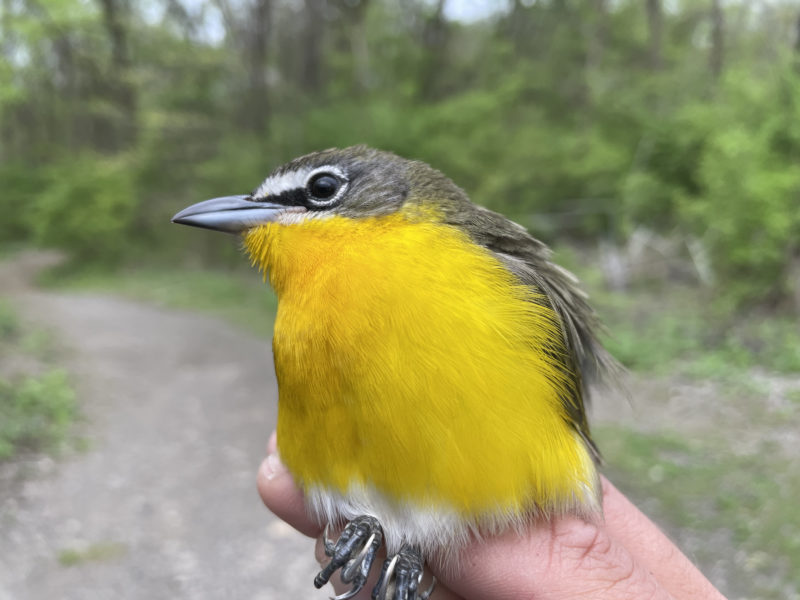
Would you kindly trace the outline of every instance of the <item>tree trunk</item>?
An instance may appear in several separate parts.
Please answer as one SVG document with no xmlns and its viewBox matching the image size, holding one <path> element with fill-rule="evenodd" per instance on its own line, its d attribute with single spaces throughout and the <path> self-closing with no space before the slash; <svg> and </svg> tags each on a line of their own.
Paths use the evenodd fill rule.
<svg viewBox="0 0 800 600">
<path fill-rule="evenodd" d="M 183 31 L 185 38 L 189 39 L 193 39 L 197 32 L 197 25 L 191 14 L 179 0 L 165 0 L 165 6 L 167 14 L 178 24 Z"/>
<path fill-rule="evenodd" d="M 794 48 L 797 53 L 800 54 L 800 15 L 799 13 L 796 23 L 796 28 L 795 41 Z"/>
<path fill-rule="evenodd" d="M 709 57 L 709 65 L 711 73 L 714 79 L 718 79 L 722 73 L 724 64 L 724 17 L 721 0 L 712 0 L 711 12 L 712 26 L 711 46 Z"/>
<path fill-rule="evenodd" d="M 602 77 L 602 67 L 605 49 L 608 42 L 608 12 L 607 0 L 593 0 L 593 8 L 590 13 L 590 17 L 582 24 L 585 52 L 583 75 L 583 102 L 587 108 L 587 116 L 591 111 L 597 87 Z"/>
<path fill-rule="evenodd" d="M 592 12 L 592 17 L 588 27 L 587 44 L 586 65 L 589 70 L 593 70 L 598 68 L 602 65 L 605 48 L 608 38 L 608 11 L 607 0 L 593 0 L 594 8 Z"/>
<path fill-rule="evenodd" d="M 795 30 L 795 41 L 794 45 L 795 57 L 795 70 L 800 74 L 800 14 L 799 14 L 796 21 Z"/>
<path fill-rule="evenodd" d="M 305 0 L 305 10 L 303 14 L 304 21 L 304 32 L 302 44 L 302 74 L 301 85 L 305 91 L 312 94 L 318 92 L 323 87 L 322 51 L 326 26 L 323 10 L 325 5 L 324 0 Z"/>
<path fill-rule="evenodd" d="M 116 0 L 100 0 L 103 10 L 104 23 L 107 31 L 112 50 L 112 62 L 114 67 L 127 68 L 130 64 L 130 58 L 127 37 L 127 33 L 121 19 L 120 10 Z"/>
<path fill-rule="evenodd" d="M 446 0 L 438 0 L 433 14 L 425 22 L 422 32 L 422 44 L 425 51 L 420 77 L 421 85 L 420 94 L 423 98 L 430 99 L 434 98 L 441 92 L 440 77 L 446 60 L 445 55 L 448 38 L 448 30 L 444 12 Z"/>
<path fill-rule="evenodd" d="M 111 68 L 106 75 L 109 94 L 113 102 L 120 109 L 121 117 L 101 118 L 100 126 L 95 141 L 95 146 L 114 151 L 118 151 L 130 146 L 134 142 L 136 133 L 136 93 L 131 81 L 130 73 L 132 61 L 131 61 L 127 30 L 124 21 L 124 4 L 119 0 L 100 0 L 104 24 L 111 48 Z M 107 135 L 104 130 L 109 131 L 111 135 Z"/>
<path fill-rule="evenodd" d="M 353 82 L 356 89 L 365 89 L 369 87 L 369 50 L 367 42 L 366 23 L 366 14 L 370 0 L 360 0 L 356 5 L 351 8 L 349 12 L 350 24 L 349 31 L 351 52 L 353 60 Z"/>
<path fill-rule="evenodd" d="M 251 16 L 249 20 L 248 43 L 248 78 L 249 86 L 244 114 L 246 121 L 245 126 L 255 133 L 263 133 L 268 129 L 269 115 L 269 94 L 267 76 L 269 48 L 269 42 L 272 31 L 272 0 L 255 0 L 251 10 Z"/>
<path fill-rule="evenodd" d="M 661 0 L 647 0 L 646 5 L 649 34 L 649 64 L 652 69 L 657 70 L 661 69 L 662 65 L 663 14 Z"/>
</svg>

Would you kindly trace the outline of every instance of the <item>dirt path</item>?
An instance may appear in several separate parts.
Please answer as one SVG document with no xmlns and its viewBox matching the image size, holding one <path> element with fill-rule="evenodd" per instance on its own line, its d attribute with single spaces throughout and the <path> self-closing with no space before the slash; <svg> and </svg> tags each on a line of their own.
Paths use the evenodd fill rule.
<svg viewBox="0 0 800 600">
<path fill-rule="evenodd" d="M 42 458 L 7 467 L 0 484 L 0 600 L 77 599 L 233 599 L 323 598 L 311 585 L 314 567 L 312 543 L 273 517 L 262 507 L 255 489 L 255 474 L 276 416 L 276 392 L 269 344 L 208 318 L 155 308 L 105 296 L 34 292 L 25 283 L 25 276 L 39 259 L 0 265 L 0 290 L 26 319 L 51 330 L 65 348 L 66 366 L 72 374 L 86 419 L 83 426 L 89 450 L 55 460 Z M 64 551 L 77 551 L 82 558 L 71 566 L 63 565 Z"/>
</svg>

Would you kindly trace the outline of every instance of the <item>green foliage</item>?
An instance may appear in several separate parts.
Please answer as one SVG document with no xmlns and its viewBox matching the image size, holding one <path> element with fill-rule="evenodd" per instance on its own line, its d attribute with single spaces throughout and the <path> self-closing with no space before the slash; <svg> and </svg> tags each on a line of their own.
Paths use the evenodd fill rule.
<svg viewBox="0 0 800 600">
<path fill-rule="evenodd" d="M 58 563 L 65 567 L 69 567 L 81 565 L 92 562 L 99 562 L 113 560 L 123 555 L 127 552 L 126 546 L 122 544 L 113 542 L 102 542 L 92 544 L 85 548 L 80 549 L 72 548 L 61 550 L 58 554 Z"/>
<path fill-rule="evenodd" d="M 244 3 L 235 14 L 220 14 L 217 3 L 202 1 L 189 10 L 181 0 L 160 11 L 121 1 L 50 0 L 12 3 L 3 15 L 4 36 L 10 41 L 0 49 L 0 242 L 30 239 L 64 249 L 80 262 L 133 262 L 140 259 L 234 263 L 232 246 L 176 231 L 167 221 L 178 208 L 205 198 L 250 190 L 276 165 L 299 154 L 325 147 L 367 143 L 434 164 L 467 190 L 475 201 L 511 215 L 547 241 L 623 241 L 637 228 L 646 227 L 665 235 L 697 238 L 709 252 L 716 281 L 716 296 L 730 308 L 747 308 L 757 303 L 787 303 L 792 294 L 786 273 L 799 252 L 800 70 L 793 38 L 799 3 L 787 0 L 758 13 L 744 0 L 723 3 L 721 73 L 711 69 L 713 14 L 682 3 L 662 9 L 655 22 L 647 12 L 664 3 L 512 2 L 476 22 L 455 22 L 429 2 L 329 0 L 324 18 L 287 0 L 272 2 L 272 30 L 252 27 L 256 3 Z M 215 16 L 226 28 L 222 38 L 204 20 Z"/>
<path fill-rule="evenodd" d="M 57 450 L 65 440 L 68 429 L 75 417 L 77 408 L 75 395 L 63 370 L 56 369 L 39 376 L 30 376 L 14 382 L 0 379 L 0 459 L 7 458 L 22 450 Z"/>
<path fill-rule="evenodd" d="M 217 153 L 197 165 L 197 177 L 193 184 L 198 190 L 198 197 L 203 198 L 231 194 L 243 194 L 251 192 L 265 177 L 270 169 L 283 158 L 277 154 L 278 150 L 269 148 L 263 141 L 253 137 L 227 137 L 217 142 Z"/>
<path fill-rule="evenodd" d="M 16 338 L 18 337 L 21 329 L 19 319 L 16 313 L 7 302 L 0 300 L 0 341 L 4 341 Z"/>
<path fill-rule="evenodd" d="M 84 155 L 71 160 L 66 160 L 51 167 L 48 173 L 49 184 L 34 200 L 31 216 L 35 236 L 42 245 L 60 248 L 69 251 L 76 259 L 102 262 L 110 262 L 118 258 L 128 246 L 133 227 L 133 219 L 138 201 L 133 176 L 128 162 L 122 157 L 111 159 Z"/>
<path fill-rule="evenodd" d="M 675 206 L 675 190 L 651 172 L 645 171 L 633 171 L 622 180 L 620 188 L 621 202 L 624 212 L 624 227 L 626 233 L 638 226 L 642 225 L 655 230 L 662 230 L 664 223 L 674 223 L 673 211 Z"/>
<path fill-rule="evenodd" d="M 703 194 L 685 198 L 680 207 L 683 218 L 703 239 L 710 251 L 717 275 L 728 299 L 736 304 L 745 305 L 764 300 L 775 300 L 789 295 L 787 270 L 793 254 L 800 251 L 800 135 L 800 82 L 796 77 L 779 78 L 770 85 L 757 86 L 745 78 L 732 76 L 726 89 L 730 94 L 729 102 L 717 115 L 718 125 L 708 139 L 699 170 Z"/>
<path fill-rule="evenodd" d="M 698 334 L 703 330 L 696 315 L 669 315 L 649 315 L 649 319 L 634 319 L 616 318 L 607 326 L 614 333 L 604 340 L 608 349 L 624 366 L 637 371 L 671 371 L 675 369 L 675 363 L 679 360 L 684 359 L 692 353 L 698 353 L 704 348 Z"/>
<path fill-rule="evenodd" d="M 30 207 L 44 190 L 47 184 L 43 171 L 35 169 L 21 162 L 10 162 L 5 164 L 0 164 L 0 218 L 0 243 L 18 242 L 30 239 L 32 220 Z"/>
<path fill-rule="evenodd" d="M 46 332 L 26 326 L 9 303 L 0 299 L 0 461 L 23 451 L 59 451 L 66 439 L 69 429 L 77 414 L 77 404 L 75 394 L 66 374 L 62 369 L 52 368 L 53 350 L 52 340 Z"/>
<path fill-rule="evenodd" d="M 709 302 L 703 290 L 673 286 L 667 296 L 660 289 L 634 289 L 625 294 L 593 294 L 596 304 L 609 333 L 603 341 L 613 355 L 626 367 L 636 372 L 678 373 L 697 378 L 719 378 L 739 382 L 751 368 L 761 368 L 772 372 L 790 374 L 800 371 L 800 339 L 795 318 L 756 311 L 733 314 Z"/>
</svg>

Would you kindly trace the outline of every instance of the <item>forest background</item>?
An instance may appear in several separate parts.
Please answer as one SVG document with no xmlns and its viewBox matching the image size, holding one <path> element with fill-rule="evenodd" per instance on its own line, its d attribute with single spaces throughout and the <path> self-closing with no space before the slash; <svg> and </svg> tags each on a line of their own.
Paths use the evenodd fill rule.
<svg viewBox="0 0 800 600">
<path fill-rule="evenodd" d="M 639 378 L 715 387 L 703 400 L 738 406 L 742 427 L 763 427 L 765 444 L 730 454 L 738 432 L 731 423 L 707 422 L 708 438 L 687 442 L 677 421 L 669 433 L 600 428 L 601 446 L 630 494 L 659 499 L 654 511 L 677 528 L 729 532 L 724 550 L 695 547 L 695 557 L 729 586 L 760 597 L 800 597 L 800 524 L 792 506 L 800 490 L 796 468 L 783 478 L 771 476 L 798 448 L 796 421 L 800 404 L 800 3 L 796 0 L 519 0 L 475 2 L 455 0 L 0 0 L 0 251 L 7 255 L 29 248 L 58 248 L 67 259 L 42 279 L 49 286 L 111 290 L 153 302 L 212 311 L 269 331 L 266 295 L 231 239 L 169 224 L 178 209 L 207 198 L 249 192 L 279 163 L 315 149 L 364 143 L 428 162 L 454 179 L 474 201 L 509 215 L 557 250 L 557 259 L 585 280 L 609 329 L 608 346 Z M 714 505 L 702 520 L 685 501 L 687 490 Z M 0 309 L 0 336 L 15 329 L 13 309 Z M 789 431 L 777 454 L 768 432 Z M 11 374 L 7 377 L 6 403 L 18 397 Z M 23 438 L 7 432 L 7 453 Z"/>
<path fill-rule="evenodd" d="M 448 2 L 359 0 L 150 0 L 3 0 L 0 24 L 0 239 L 60 246 L 81 263 L 117 264 L 138 259 L 219 261 L 221 241 L 164 225 L 176 209 L 201 198 L 251 191 L 273 166 L 307 151 L 362 142 L 432 163 L 464 187 L 475 201 L 511 215 L 547 242 L 627 244 L 637 230 L 666 236 L 682 244 L 696 276 L 730 306 L 800 308 L 800 162 L 800 8 L 796 2 L 551 0 L 480 3 L 452 0 L 449 11 L 471 14 L 468 23 L 448 17 Z"/>
</svg>

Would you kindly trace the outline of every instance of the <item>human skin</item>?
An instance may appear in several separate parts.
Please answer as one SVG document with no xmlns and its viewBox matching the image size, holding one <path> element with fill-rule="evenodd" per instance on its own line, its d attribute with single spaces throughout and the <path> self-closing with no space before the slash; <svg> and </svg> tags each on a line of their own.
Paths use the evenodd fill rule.
<svg viewBox="0 0 800 600">
<path fill-rule="evenodd" d="M 546 523 L 533 523 L 522 533 L 511 531 L 501 535 L 473 541 L 460 551 L 458 559 L 445 562 L 443 557 L 431 557 L 428 561 L 429 568 L 438 580 L 432 600 L 580 599 L 712 600 L 724 598 L 677 547 L 615 487 L 603 477 L 604 520 L 598 523 L 588 523 L 576 517 L 563 518 Z M 317 557 L 321 564 L 326 562 L 321 542 L 322 527 L 306 512 L 302 493 L 278 457 L 276 437 L 273 432 L 268 447 L 268 455 L 259 469 L 257 480 L 259 493 L 266 506 L 277 516 L 302 533 L 317 540 Z M 358 600 L 369 598 L 377 569 L 373 569 L 373 578 L 357 596 Z M 334 577 L 333 582 L 338 594 L 350 588 Z M 420 589 L 427 589 L 424 580 Z"/>
</svg>

